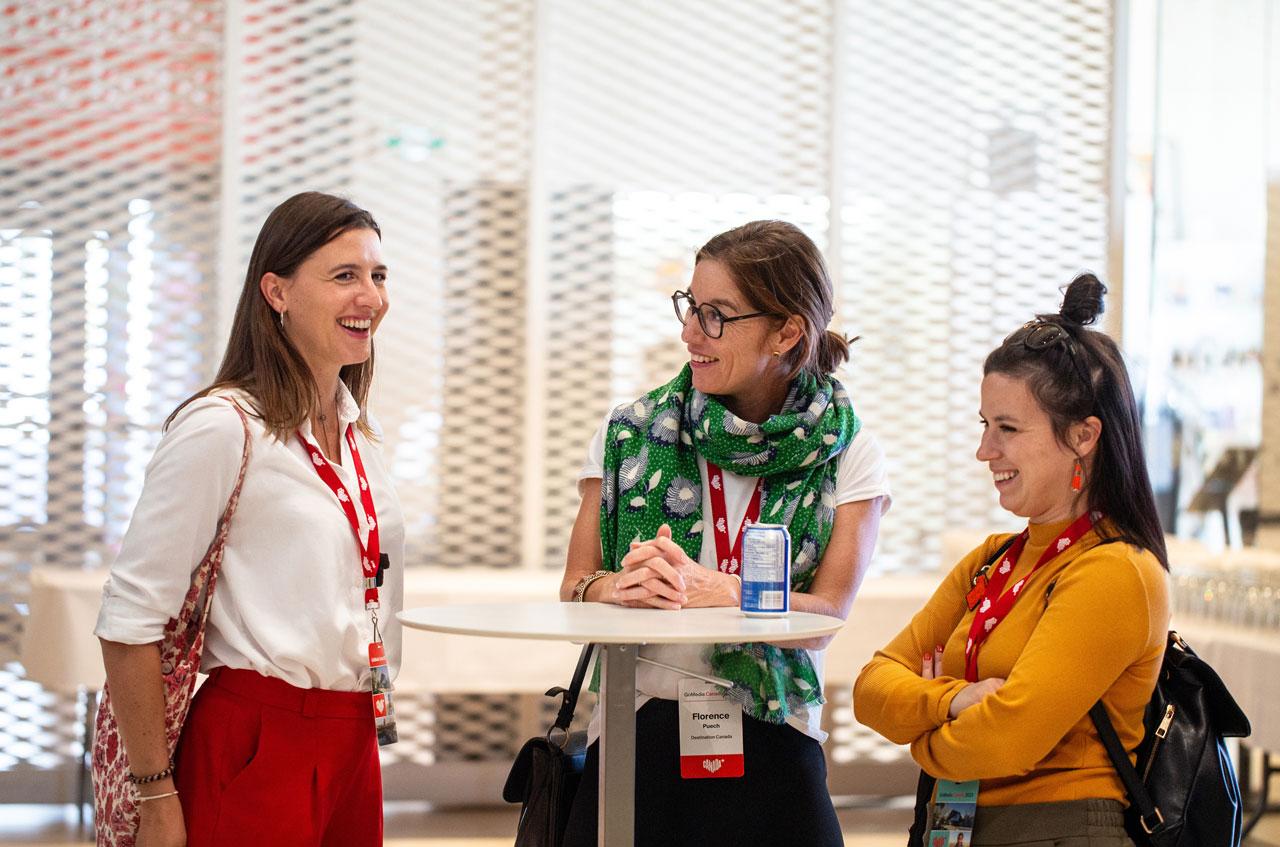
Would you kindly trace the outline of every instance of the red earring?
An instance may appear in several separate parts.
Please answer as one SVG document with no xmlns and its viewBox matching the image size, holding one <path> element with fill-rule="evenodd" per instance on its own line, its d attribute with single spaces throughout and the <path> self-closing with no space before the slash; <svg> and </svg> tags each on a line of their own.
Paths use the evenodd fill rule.
<svg viewBox="0 0 1280 847">
<path fill-rule="evenodd" d="M 1071 482 L 1071 490 L 1077 493 L 1082 490 L 1083 482 L 1083 470 L 1081 462 L 1078 457 L 1074 462 L 1073 474 Z"/>
</svg>

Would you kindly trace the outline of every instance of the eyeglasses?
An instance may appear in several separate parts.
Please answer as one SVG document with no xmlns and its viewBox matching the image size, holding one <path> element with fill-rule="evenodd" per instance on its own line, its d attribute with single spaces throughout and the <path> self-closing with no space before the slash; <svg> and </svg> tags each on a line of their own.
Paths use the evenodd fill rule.
<svg viewBox="0 0 1280 847">
<path fill-rule="evenodd" d="M 708 338 L 717 339 L 722 336 L 725 324 L 762 316 L 781 317 L 776 312 L 758 312 L 735 316 L 727 317 L 714 306 L 709 304 L 697 305 L 690 291 L 675 291 L 671 297 L 676 316 L 682 325 L 686 324 L 691 313 L 696 314 L 702 331 Z"/>
<path fill-rule="evenodd" d="M 1058 323 L 1035 320 L 1025 324 L 1005 339 L 1006 343 L 1020 332 L 1025 332 L 1020 341 L 1026 348 L 1036 351 L 1041 351 L 1054 346 L 1060 346 L 1066 350 L 1077 375 L 1092 398 L 1094 392 L 1092 380 L 1077 354 L 1075 346 L 1068 331 Z"/>
</svg>

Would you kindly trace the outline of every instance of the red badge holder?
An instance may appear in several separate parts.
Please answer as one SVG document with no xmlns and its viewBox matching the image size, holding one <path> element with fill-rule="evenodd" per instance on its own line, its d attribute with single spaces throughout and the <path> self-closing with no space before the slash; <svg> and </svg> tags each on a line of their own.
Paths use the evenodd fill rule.
<svg viewBox="0 0 1280 847">
<path fill-rule="evenodd" d="M 375 726 L 379 746 L 387 746 L 398 741 L 389 670 L 383 642 L 375 641 L 368 644 L 369 664 L 372 680 L 372 701 Z"/>
</svg>

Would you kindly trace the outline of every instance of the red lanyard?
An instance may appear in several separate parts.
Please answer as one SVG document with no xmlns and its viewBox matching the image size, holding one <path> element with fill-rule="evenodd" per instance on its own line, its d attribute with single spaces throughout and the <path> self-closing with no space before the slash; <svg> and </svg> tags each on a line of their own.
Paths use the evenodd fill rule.
<svg viewBox="0 0 1280 847">
<path fill-rule="evenodd" d="M 706 463 L 711 491 L 712 515 L 718 567 L 721 572 L 735 574 L 739 573 L 743 535 L 742 529 L 759 521 L 762 495 L 762 480 L 757 479 L 753 493 L 732 548 L 729 542 L 727 522 L 727 512 L 724 491 L 724 476 L 721 468 L 708 460 Z"/>
<path fill-rule="evenodd" d="M 1004 591 L 1013 569 L 1029 538 L 1029 528 L 1023 531 L 1001 559 L 990 578 L 982 571 L 975 577 L 973 590 L 969 594 L 970 604 L 977 603 L 977 612 L 971 625 L 965 651 L 965 679 L 970 682 L 978 681 L 977 663 L 979 650 L 994 629 L 1007 615 L 1016 601 L 1027 579 L 1061 552 L 1084 536 L 1092 527 L 1095 521 L 1094 513 L 1087 512 L 1068 527 L 1046 549 L 1030 572 L 1011 587 L 1008 591 Z"/>
<path fill-rule="evenodd" d="M 357 446 L 353 426 L 349 424 L 345 434 L 360 488 L 360 498 L 366 517 L 368 532 L 367 543 L 361 541 L 360 521 L 351 498 L 334 469 L 319 449 L 298 430 L 296 435 L 310 455 L 316 472 L 332 491 L 347 516 L 361 554 L 361 566 L 364 579 L 366 608 L 378 609 L 378 590 L 376 584 L 380 559 L 380 547 L 376 515 L 372 494 Z"/>
</svg>

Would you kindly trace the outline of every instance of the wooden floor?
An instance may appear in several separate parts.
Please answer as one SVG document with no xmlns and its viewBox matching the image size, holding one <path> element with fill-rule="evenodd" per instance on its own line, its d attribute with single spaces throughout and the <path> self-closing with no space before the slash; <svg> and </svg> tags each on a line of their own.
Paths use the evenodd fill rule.
<svg viewBox="0 0 1280 847">
<path fill-rule="evenodd" d="M 386 844 L 392 847 L 509 847 L 512 842 L 516 818 L 515 809 L 491 808 L 445 810 L 434 811 L 414 804 L 390 804 L 386 820 Z M 13 845 L 80 847 L 91 843 L 78 835 L 74 810 L 69 807 L 0 805 L 0 844 Z M 905 797 L 884 803 L 861 804 L 838 809 L 847 847 L 902 847 L 911 814 Z M 1245 847 L 1280 847 L 1280 812 L 1264 817 Z"/>
</svg>

